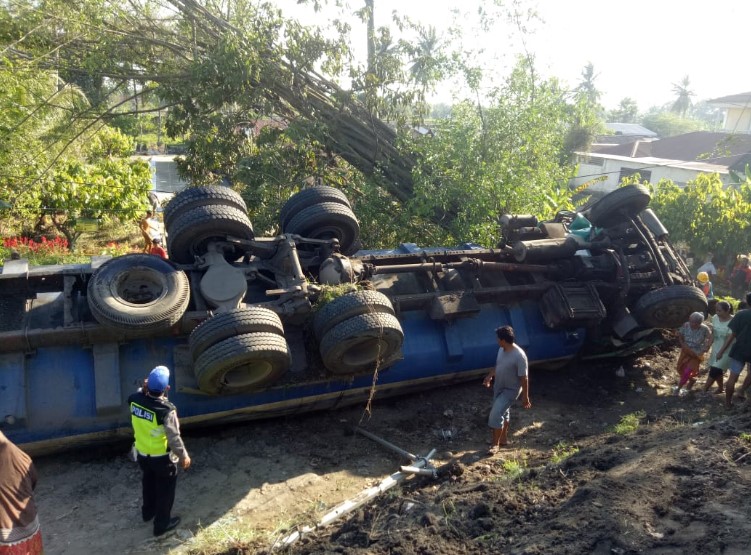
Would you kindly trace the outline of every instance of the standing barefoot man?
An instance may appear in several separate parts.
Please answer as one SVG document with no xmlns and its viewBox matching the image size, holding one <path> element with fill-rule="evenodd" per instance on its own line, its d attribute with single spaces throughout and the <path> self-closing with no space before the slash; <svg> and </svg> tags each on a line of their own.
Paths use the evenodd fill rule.
<svg viewBox="0 0 751 555">
<path fill-rule="evenodd" d="M 497 357 L 495 367 L 485 378 L 482 384 L 486 387 L 494 386 L 494 402 L 487 422 L 492 430 L 492 441 L 488 454 L 492 455 L 498 452 L 499 448 L 507 444 L 510 418 L 510 408 L 513 403 L 521 394 L 523 406 L 526 410 L 532 407 L 529 397 L 528 362 L 526 354 L 518 345 L 514 344 L 514 332 L 512 326 L 504 326 L 496 329 L 497 340 L 500 347 Z"/>
</svg>

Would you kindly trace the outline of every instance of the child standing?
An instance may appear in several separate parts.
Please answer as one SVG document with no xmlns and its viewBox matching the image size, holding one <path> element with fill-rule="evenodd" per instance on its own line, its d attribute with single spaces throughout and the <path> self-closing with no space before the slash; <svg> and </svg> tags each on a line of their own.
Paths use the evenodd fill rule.
<svg viewBox="0 0 751 555">
<path fill-rule="evenodd" d="M 713 343 L 711 349 L 711 353 L 709 361 L 709 371 L 706 383 L 704 389 L 705 393 L 709 390 L 713 383 L 717 382 L 718 387 L 716 393 L 720 394 L 724 392 L 723 382 L 724 372 L 729 368 L 729 351 L 728 349 L 718 361 L 717 353 L 723 345 L 728 335 L 730 334 L 729 323 L 732 318 L 732 307 L 727 301 L 719 301 L 716 306 L 716 313 L 712 318 Z"/>
</svg>

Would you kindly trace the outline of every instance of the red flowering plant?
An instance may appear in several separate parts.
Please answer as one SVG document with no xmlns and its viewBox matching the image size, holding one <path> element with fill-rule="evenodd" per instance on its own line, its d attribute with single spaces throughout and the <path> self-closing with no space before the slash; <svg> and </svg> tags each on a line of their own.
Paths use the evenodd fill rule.
<svg viewBox="0 0 751 555">
<path fill-rule="evenodd" d="M 28 259 L 30 263 L 34 265 L 57 264 L 67 260 L 69 254 L 68 243 L 67 239 L 60 237 L 55 237 L 51 239 L 43 237 L 38 241 L 25 237 L 11 237 L 3 239 L 3 247 L 2 251 L 3 259 L 10 258 L 14 251 L 22 258 Z"/>
</svg>

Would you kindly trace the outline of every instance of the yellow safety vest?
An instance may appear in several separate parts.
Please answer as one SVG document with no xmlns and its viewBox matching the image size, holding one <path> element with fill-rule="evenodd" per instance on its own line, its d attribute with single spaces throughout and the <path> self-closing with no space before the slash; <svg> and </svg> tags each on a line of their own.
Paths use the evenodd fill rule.
<svg viewBox="0 0 751 555">
<path fill-rule="evenodd" d="M 131 421 L 135 436 L 135 445 L 140 454 L 152 456 L 161 456 L 166 454 L 169 450 L 163 422 L 168 413 L 176 408 L 165 399 L 152 398 L 140 392 L 129 397 Z"/>
</svg>

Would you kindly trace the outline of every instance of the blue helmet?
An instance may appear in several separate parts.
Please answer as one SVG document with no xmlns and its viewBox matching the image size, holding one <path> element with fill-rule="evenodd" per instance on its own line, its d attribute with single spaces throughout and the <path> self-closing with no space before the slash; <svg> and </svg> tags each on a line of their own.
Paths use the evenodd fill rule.
<svg viewBox="0 0 751 555">
<path fill-rule="evenodd" d="M 150 391 L 161 393 L 165 391 L 169 383 L 170 371 L 166 366 L 157 366 L 149 373 L 147 386 Z"/>
</svg>

